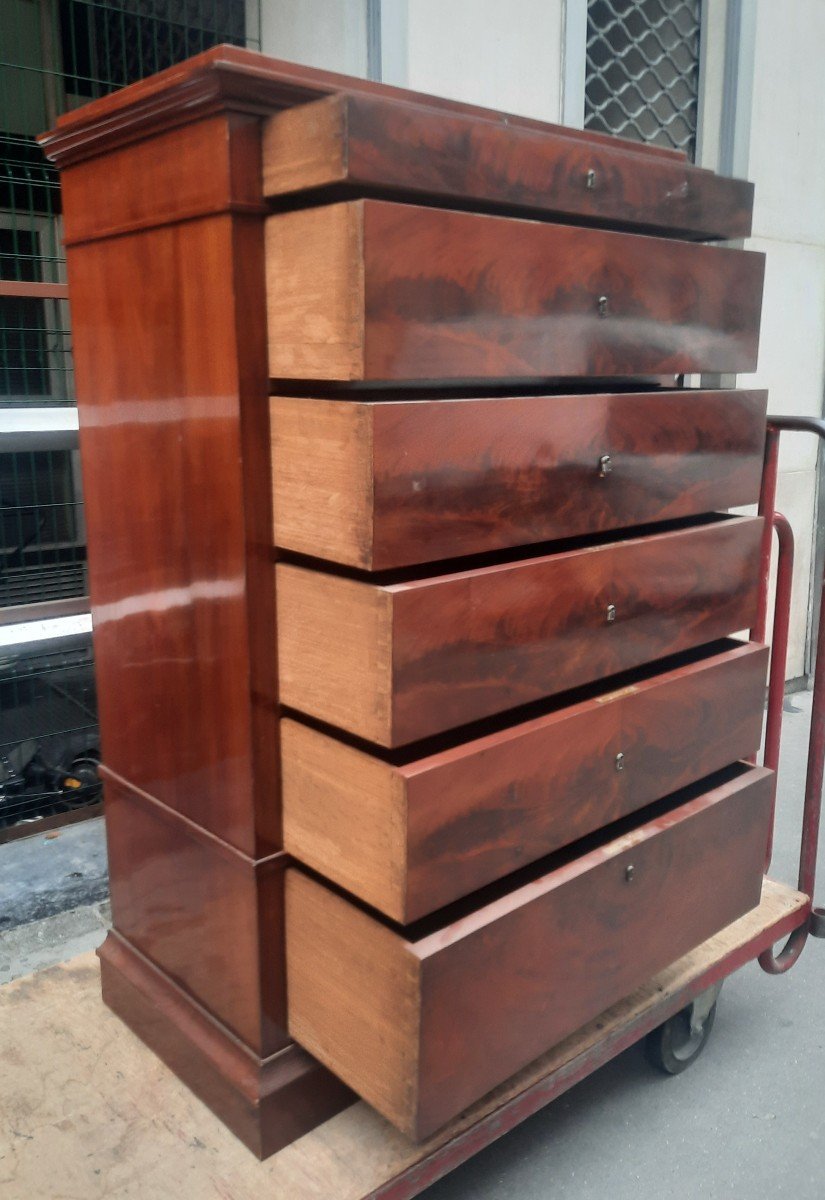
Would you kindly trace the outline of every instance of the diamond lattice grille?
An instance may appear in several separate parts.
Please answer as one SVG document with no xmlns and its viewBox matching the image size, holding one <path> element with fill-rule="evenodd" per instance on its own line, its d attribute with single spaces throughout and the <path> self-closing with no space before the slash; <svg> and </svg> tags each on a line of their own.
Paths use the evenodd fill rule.
<svg viewBox="0 0 825 1200">
<path fill-rule="evenodd" d="M 701 0 L 589 0 L 586 67 L 585 128 L 683 150 L 694 158 L 697 123 Z"/>
</svg>

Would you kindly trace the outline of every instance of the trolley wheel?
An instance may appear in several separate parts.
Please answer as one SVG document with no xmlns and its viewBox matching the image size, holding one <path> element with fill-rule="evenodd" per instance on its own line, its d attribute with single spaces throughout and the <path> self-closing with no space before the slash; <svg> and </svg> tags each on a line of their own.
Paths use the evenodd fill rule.
<svg viewBox="0 0 825 1200">
<path fill-rule="evenodd" d="M 699 1056 L 707 1043 L 715 1020 L 720 984 L 700 995 L 690 1004 L 649 1034 L 645 1041 L 645 1056 L 651 1065 L 669 1075 L 676 1075 L 687 1069 Z"/>
</svg>

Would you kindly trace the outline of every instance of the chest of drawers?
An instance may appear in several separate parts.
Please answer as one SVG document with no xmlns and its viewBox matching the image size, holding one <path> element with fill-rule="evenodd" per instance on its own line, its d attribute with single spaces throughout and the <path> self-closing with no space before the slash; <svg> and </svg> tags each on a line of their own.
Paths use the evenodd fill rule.
<svg viewBox="0 0 825 1200">
<path fill-rule="evenodd" d="M 770 806 L 771 774 L 746 764 L 759 742 L 767 651 L 734 635 L 754 623 L 761 519 L 726 514 L 758 498 L 767 397 L 754 391 L 682 387 L 682 374 L 746 372 L 756 367 L 763 257 L 718 243 L 749 233 L 751 187 L 687 165 L 677 155 L 341 78 L 223 47 L 63 118 L 46 142 L 63 175 L 103 747 L 114 928 L 101 952 L 104 998 L 259 1155 L 270 1154 L 361 1095 L 411 1137 L 425 1137 L 648 978 L 758 903 Z"/>
</svg>

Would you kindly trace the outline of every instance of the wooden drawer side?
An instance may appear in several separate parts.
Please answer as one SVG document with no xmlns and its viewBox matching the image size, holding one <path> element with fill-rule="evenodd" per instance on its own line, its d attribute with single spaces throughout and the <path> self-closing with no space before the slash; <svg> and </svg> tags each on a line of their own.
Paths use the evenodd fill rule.
<svg viewBox="0 0 825 1200">
<path fill-rule="evenodd" d="M 732 518 L 663 533 L 394 584 L 372 584 L 283 563 L 277 565 L 279 655 L 283 704 L 384 747 L 401 746 L 718 639 L 754 624 L 761 518 Z"/>
<path fill-rule="evenodd" d="M 554 126 L 520 127 L 492 112 L 479 116 L 434 111 L 408 100 L 371 96 L 338 95 L 278 112 L 265 123 L 263 139 L 264 195 L 279 197 L 345 184 L 352 190 L 383 190 L 477 207 L 506 207 L 515 212 L 554 215 L 562 219 L 641 228 L 696 239 L 747 237 L 750 232 L 753 184 L 725 178 L 677 159 L 639 154 L 637 146 L 607 143 Z"/>
<path fill-rule="evenodd" d="M 382 1112 L 409 1112 L 416 1106 L 417 1076 L 417 1049 L 420 1039 L 421 963 L 397 935 L 296 870 L 286 872 L 286 902 L 290 916 L 290 932 L 287 942 L 287 1002 L 291 1035 L 315 1056 L 324 1046 L 324 1029 L 329 1016 L 334 1013 L 337 1071 L 341 1078 L 367 1076 L 376 1081 L 370 1101 Z"/>
<path fill-rule="evenodd" d="M 274 499 L 274 541 L 282 548 L 367 570 L 385 569 L 694 516 L 753 503 L 758 497 L 762 467 L 767 396 L 763 391 L 685 391 L 654 393 L 362 402 L 276 396 L 270 400 Z"/>
<path fill-rule="evenodd" d="M 752 371 L 756 365 L 764 266 L 762 253 L 620 233 L 371 200 L 356 200 L 272 215 L 266 221 L 269 356 L 271 378 L 340 381 L 534 380 L 579 377 L 667 377 L 689 373 Z"/>
<path fill-rule="evenodd" d="M 406 924 L 668 794 L 755 752 L 759 744 L 768 649 L 730 643 L 734 648 L 593 697 L 455 747 L 394 765 L 295 721 L 282 721 L 283 794 L 285 847 L 290 854 L 393 919 Z"/>
<path fill-rule="evenodd" d="M 292 870 L 287 890 L 288 1001 L 291 1034 L 402 1130 L 415 1138 L 426 1137 L 463 1109 L 660 970 L 758 904 L 773 785 L 771 772 L 743 767 L 656 816 L 647 823 L 585 853 L 431 932 L 392 930 L 325 887 Z M 357 1053 L 340 1050 L 349 1042 L 357 1027 Z M 418 961 L 419 972 L 410 968 L 406 955 Z M 394 1014 L 388 1034 L 387 1012 Z"/>
</svg>

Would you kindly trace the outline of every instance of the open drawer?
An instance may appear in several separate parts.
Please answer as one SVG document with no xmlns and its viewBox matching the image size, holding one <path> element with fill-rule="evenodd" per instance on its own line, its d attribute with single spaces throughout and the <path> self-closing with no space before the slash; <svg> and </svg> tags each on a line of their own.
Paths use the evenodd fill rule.
<svg viewBox="0 0 825 1200">
<path fill-rule="evenodd" d="M 631 234 L 365 199 L 275 213 L 266 220 L 267 315 L 270 377 L 337 382 L 563 379 L 574 377 L 662 377 L 705 372 L 746 372 L 756 368 L 764 266 L 762 253 Z"/>
<path fill-rule="evenodd" d="M 755 619 L 761 518 L 730 517 L 613 541 L 605 539 L 465 570 L 443 569 L 396 581 L 353 579 L 284 562 L 277 564 L 277 625 L 281 699 L 283 704 L 383 747 L 401 746 L 712 641 L 750 627 Z"/>
<path fill-rule="evenodd" d="M 767 392 L 683 389 L 663 392 L 422 399 L 350 400 L 279 396 L 270 398 L 275 545 L 284 549 L 366 570 L 381 570 L 695 516 L 757 503 L 763 462 Z"/>
<path fill-rule="evenodd" d="M 760 742 L 768 647 L 729 640 L 667 660 L 661 667 L 628 673 L 581 693 L 567 693 L 540 714 L 446 748 L 416 747 L 381 757 L 292 719 L 281 722 L 284 838 L 285 849 L 300 861 L 396 921 L 406 924 L 757 751 Z"/>
<path fill-rule="evenodd" d="M 528 1063 L 631 992 L 638 985 L 759 903 L 773 783 L 771 771 L 739 764 L 649 809 L 642 825 L 621 824 L 499 886 L 485 902 L 474 897 L 404 930 L 385 922 L 295 868 L 288 871 L 286 907 L 288 1016 L 290 1034 L 405 1133 L 420 1140 Z"/>
</svg>

